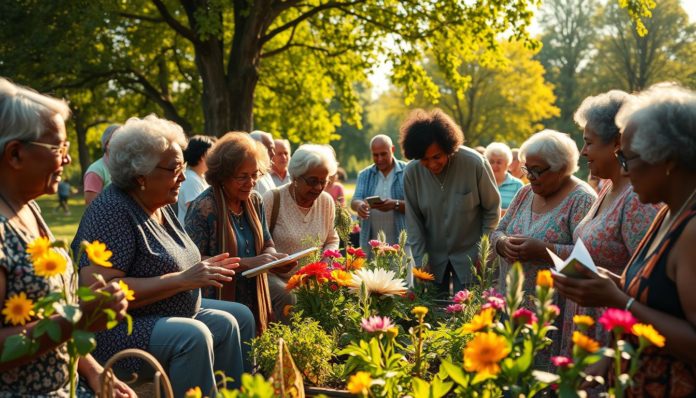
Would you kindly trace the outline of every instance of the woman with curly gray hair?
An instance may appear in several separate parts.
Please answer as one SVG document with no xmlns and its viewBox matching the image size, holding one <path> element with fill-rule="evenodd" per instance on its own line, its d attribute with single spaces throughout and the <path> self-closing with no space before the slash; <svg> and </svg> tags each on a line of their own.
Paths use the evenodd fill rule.
<svg viewBox="0 0 696 398">
<path fill-rule="evenodd" d="M 82 241 L 102 241 L 113 253 L 111 268 L 93 266 L 83 260 L 79 265 L 82 283 L 92 283 L 98 274 L 108 281 L 124 281 L 133 289 L 135 298 L 131 303 L 134 328 L 129 336 L 124 325 L 96 334 L 98 345 L 94 355 L 103 362 L 120 350 L 131 348 L 143 349 L 154 355 L 167 369 L 176 396 L 183 396 L 187 389 L 198 386 L 208 394 L 216 390 L 215 371 L 223 371 L 238 384 L 245 367 L 250 370 L 246 344 L 255 334 L 254 319 L 249 309 L 241 304 L 201 298 L 201 288 L 209 286 L 219 287 L 232 279 L 239 260 L 224 253 L 202 260 L 195 244 L 184 231 L 171 205 L 176 202 L 186 167 L 182 151 L 187 145 L 183 130 L 174 123 L 151 115 L 143 119 L 133 118 L 127 121 L 110 143 L 110 160 L 108 165 L 113 181 L 88 207 L 82 219 L 72 246 L 76 251 Z M 132 372 L 139 370 L 140 362 L 125 360 L 122 367 Z"/>
<path fill-rule="evenodd" d="M 646 397 L 691 397 L 696 395 L 696 291 L 693 287 L 696 281 L 696 185 L 696 93 L 671 84 L 659 84 L 638 95 L 636 99 L 619 111 L 616 120 L 623 133 L 617 155 L 623 174 L 628 176 L 641 203 L 664 204 L 644 238 L 637 247 L 621 276 L 601 267 L 598 275 L 576 267 L 588 279 L 574 279 L 558 275 L 554 276 L 555 284 L 561 294 L 583 306 L 622 308 L 630 312 L 639 322 L 653 325 L 665 338 L 664 347 L 650 347 L 641 355 L 639 368 L 627 396 Z"/>
</svg>

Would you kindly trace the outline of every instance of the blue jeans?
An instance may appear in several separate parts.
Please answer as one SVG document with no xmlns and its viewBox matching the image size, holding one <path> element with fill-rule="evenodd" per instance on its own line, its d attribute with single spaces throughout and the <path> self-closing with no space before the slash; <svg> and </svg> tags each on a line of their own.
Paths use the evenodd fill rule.
<svg viewBox="0 0 696 398">
<path fill-rule="evenodd" d="M 238 303 L 207 299 L 202 299 L 201 309 L 193 318 L 173 317 L 162 318 L 156 323 L 151 336 L 148 351 L 157 358 L 166 370 L 173 387 L 175 397 L 183 397 L 188 389 L 198 386 L 205 396 L 213 396 L 216 391 L 215 371 L 223 371 L 225 375 L 235 380 L 230 387 L 238 388 L 243 371 L 251 371 L 250 348 L 248 344 L 255 335 L 255 324 L 252 312 L 245 306 Z"/>
</svg>

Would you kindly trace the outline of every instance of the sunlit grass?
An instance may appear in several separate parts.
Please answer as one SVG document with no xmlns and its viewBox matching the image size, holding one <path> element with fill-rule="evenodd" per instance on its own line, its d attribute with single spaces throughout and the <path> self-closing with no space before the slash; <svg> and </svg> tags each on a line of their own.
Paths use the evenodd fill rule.
<svg viewBox="0 0 696 398">
<path fill-rule="evenodd" d="M 46 195 L 37 199 L 37 202 L 41 208 L 43 217 L 50 229 L 57 239 L 65 240 L 71 242 L 77 230 L 80 220 L 85 209 L 84 198 L 80 195 L 73 195 L 69 200 L 70 215 L 64 214 L 62 210 L 58 209 L 58 200 L 57 195 Z"/>
</svg>

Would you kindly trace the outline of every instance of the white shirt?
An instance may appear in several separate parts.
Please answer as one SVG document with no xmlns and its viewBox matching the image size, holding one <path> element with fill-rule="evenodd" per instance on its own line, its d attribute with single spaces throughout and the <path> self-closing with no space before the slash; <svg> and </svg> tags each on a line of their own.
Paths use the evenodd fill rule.
<svg viewBox="0 0 696 398">
<path fill-rule="evenodd" d="M 394 211 L 382 211 L 374 209 L 370 211 L 371 229 L 371 239 L 376 239 L 380 230 L 384 232 L 386 236 L 386 242 L 398 242 L 398 236 L 395 228 Z M 378 180 L 373 195 L 378 196 L 383 199 L 392 199 L 391 194 L 392 186 L 395 180 L 395 176 L 394 167 L 386 176 L 380 171 L 377 172 Z"/>
<path fill-rule="evenodd" d="M 185 172 L 185 180 L 182 184 L 179 191 L 177 208 L 178 212 L 177 216 L 181 223 L 184 224 L 185 216 L 188 209 L 188 204 L 197 198 L 199 194 L 208 188 L 208 184 L 203 177 L 199 176 L 193 169 L 187 169 Z"/>
<path fill-rule="evenodd" d="M 277 187 L 276 186 L 270 173 L 267 173 L 257 180 L 256 185 L 254 189 L 262 196 L 267 192 Z"/>
</svg>

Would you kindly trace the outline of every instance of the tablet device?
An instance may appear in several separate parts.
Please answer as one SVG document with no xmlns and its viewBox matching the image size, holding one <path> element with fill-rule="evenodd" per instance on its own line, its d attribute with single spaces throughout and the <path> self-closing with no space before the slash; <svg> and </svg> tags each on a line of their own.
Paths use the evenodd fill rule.
<svg viewBox="0 0 696 398">
<path fill-rule="evenodd" d="M 370 206 L 372 206 L 378 203 L 380 203 L 384 201 L 385 200 L 378 196 L 369 196 L 371 197 L 366 197 L 365 200 Z"/>
<path fill-rule="evenodd" d="M 270 262 L 258 267 L 244 271 L 241 275 L 250 278 L 257 276 L 262 273 L 268 271 L 273 268 L 283 266 L 298 260 L 311 254 L 319 250 L 319 247 L 311 247 L 311 248 L 300 251 L 287 256 L 287 257 Z"/>
</svg>

